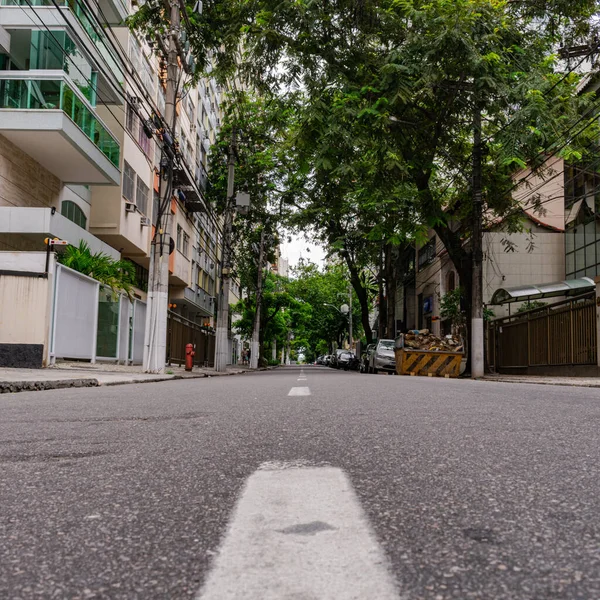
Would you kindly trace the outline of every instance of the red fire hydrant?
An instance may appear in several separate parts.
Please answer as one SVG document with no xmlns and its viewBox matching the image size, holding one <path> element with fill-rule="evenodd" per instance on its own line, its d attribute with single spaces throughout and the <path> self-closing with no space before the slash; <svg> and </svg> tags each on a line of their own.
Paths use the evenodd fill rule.
<svg viewBox="0 0 600 600">
<path fill-rule="evenodd" d="M 186 371 L 192 371 L 193 365 L 193 358 L 195 354 L 194 347 L 194 345 L 190 343 L 186 345 L 185 368 Z"/>
</svg>

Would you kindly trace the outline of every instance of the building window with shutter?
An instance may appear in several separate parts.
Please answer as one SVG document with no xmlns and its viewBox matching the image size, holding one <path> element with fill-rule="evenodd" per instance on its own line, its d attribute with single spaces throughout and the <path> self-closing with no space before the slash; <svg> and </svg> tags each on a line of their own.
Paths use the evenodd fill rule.
<svg viewBox="0 0 600 600">
<path fill-rule="evenodd" d="M 177 242 L 176 246 L 178 251 L 181 252 L 182 250 L 183 235 L 183 231 L 180 225 L 177 225 Z"/>
<path fill-rule="evenodd" d="M 137 179 L 136 200 L 136 204 L 139 211 L 144 215 L 148 215 L 148 207 L 149 187 L 145 185 L 142 181 L 138 175 Z"/>
<path fill-rule="evenodd" d="M 135 172 L 131 166 L 124 160 L 123 175 L 122 194 L 125 199 L 129 202 L 134 203 L 135 199 L 134 192 L 135 194 Z"/>
<path fill-rule="evenodd" d="M 189 235 L 185 232 L 183 232 L 183 244 L 182 251 L 183 255 L 187 257 L 188 256 L 189 248 L 189 239 L 190 241 Z"/>
<path fill-rule="evenodd" d="M 137 116 L 133 108 L 132 103 L 132 99 L 128 94 L 127 99 L 126 122 L 126 128 L 130 134 L 135 135 L 137 128 Z"/>
</svg>

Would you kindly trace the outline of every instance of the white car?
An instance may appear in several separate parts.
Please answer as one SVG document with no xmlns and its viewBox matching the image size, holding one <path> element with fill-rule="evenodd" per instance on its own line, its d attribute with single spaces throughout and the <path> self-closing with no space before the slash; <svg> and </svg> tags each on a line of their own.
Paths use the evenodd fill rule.
<svg viewBox="0 0 600 600">
<path fill-rule="evenodd" d="M 380 370 L 383 371 L 394 373 L 396 372 L 395 350 L 395 341 L 391 339 L 383 339 L 378 341 L 376 346 L 369 359 L 368 373 L 377 374 Z"/>
</svg>

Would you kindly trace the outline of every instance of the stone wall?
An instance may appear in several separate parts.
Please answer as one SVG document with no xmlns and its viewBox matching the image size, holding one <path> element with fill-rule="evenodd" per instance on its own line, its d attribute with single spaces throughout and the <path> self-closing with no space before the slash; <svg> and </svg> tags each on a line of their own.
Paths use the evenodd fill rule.
<svg viewBox="0 0 600 600">
<path fill-rule="evenodd" d="M 61 181 L 5 137 L 0 134 L 0 207 L 6 206 L 23 207 L 42 207 L 46 206 L 60 208 L 59 197 L 62 186 Z"/>
</svg>

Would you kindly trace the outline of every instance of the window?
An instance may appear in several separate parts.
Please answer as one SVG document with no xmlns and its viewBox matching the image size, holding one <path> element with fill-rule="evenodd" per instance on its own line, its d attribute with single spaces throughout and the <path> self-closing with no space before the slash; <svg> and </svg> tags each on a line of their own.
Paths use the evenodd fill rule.
<svg viewBox="0 0 600 600">
<path fill-rule="evenodd" d="M 146 135 L 142 121 L 138 119 L 139 124 L 138 133 L 138 142 L 140 146 L 149 159 L 152 155 L 152 146 L 151 139 Z"/>
<path fill-rule="evenodd" d="M 185 232 L 183 232 L 183 247 L 182 251 L 183 255 L 187 257 L 189 252 L 189 241 L 190 239 L 189 235 Z"/>
<path fill-rule="evenodd" d="M 450 292 L 454 290 L 456 286 L 455 281 L 455 275 L 454 271 L 450 271 L 447 275 L 447 281 L 446 292 Z"/>
<path fill-rule="evenodd" d="M 182 251 L 183 231 L 180 225 L 177 225 L 177 241 L 176 246 L 178 251 L 180 252 Z"/>
<path fill-rule="evenodd" d="M 87 219 L 83 211 L 78 205 L 71 201 L 66 200 L 62 202 L 61 209 L 61 214 L 71 221 L 79 226 L 84 229 L 86 228 Z"/>
<path fill-rule="evenodd" d="M 132 105 L 132 101 L 131 96 L 127 95 L 126 123 L 126 129 L 133 135 L 135 135 L 136 127 L 138 118 L 134 110 Z"/>
<path fill-rule="evenodd" d="M 422 269 L 429 264 L 435 259 L 436 253 L 436 238 L 435 236 L 430 240 L 419 250 L 418 255 L 418 267 L 420 271 Z"/>
<path fill-rule="evenodd" d="M 137 179 L 136 200 L 136 204 L 139 211 L 144 215 L 148 215 L 148 206 L 149 188 L 142 181 L 138 175 Z"/>
<path fill-rule="evenodd" d="M 143 53 L 140 45 L 135 39 L 131 38 L 131 42 L 129 50 L 129 55 L 131 62 L 141 79 L 145 87 L 149 92 L 151 97 L 154 97 L 156 90 L 156 75 Z"/>
<path fill-rule="evenodd" d="M 128 258 L 123 259 L 129 262 L 134 265 L 135 269 L 135 277 L 136 281 L 135 285 L 141 290 L 147 292 L 148 286 L 149 271 L 147 269 Z"/>
<path fill-rule="evenodd" d="M 134 171 L 132 167 L 124 160 L 123 175 L 123 179 L 122 194 L 125 199 L 133 204 L 134 202 L 135 178 L 136 176 Z"/>
</svg>

